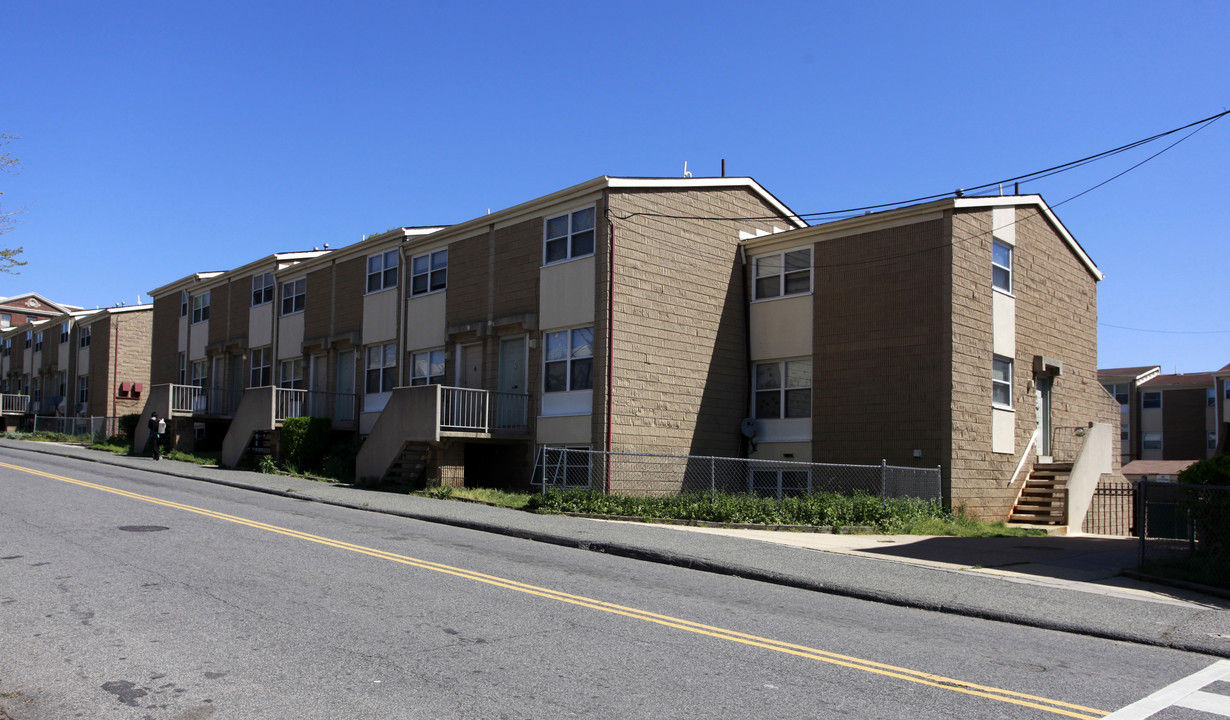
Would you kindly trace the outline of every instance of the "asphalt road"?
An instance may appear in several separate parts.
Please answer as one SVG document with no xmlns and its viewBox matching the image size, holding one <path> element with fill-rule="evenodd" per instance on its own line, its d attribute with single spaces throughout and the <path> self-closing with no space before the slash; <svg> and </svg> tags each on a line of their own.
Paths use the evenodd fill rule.
<svg viewBox="0 0 1230 720">
<path fill-rule="evenodd" d="M 141 471 L 47 456 L 0 457 L 0 704 L 14 720 L 65 718 L 227 718 L 860 717 L 1100 717 L 1212 665 L 1207 656 L 873 603 L 406 519 L 249 492 Z M 1166 718 L 1199 717 L 1191 711 L 1171 707 Z"/>
</svg>

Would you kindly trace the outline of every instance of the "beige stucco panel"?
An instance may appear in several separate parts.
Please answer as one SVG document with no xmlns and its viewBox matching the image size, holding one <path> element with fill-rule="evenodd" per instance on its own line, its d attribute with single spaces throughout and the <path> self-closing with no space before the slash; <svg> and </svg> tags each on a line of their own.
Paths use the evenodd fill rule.
<svg viewBox="0 0 1230 720">
<path fill-rule="evenodd" d="M 88 374 L 89 368 L 89 361 L 90 349 L 88 348 L 81 348 L 77 350 L 77 359 L 76 366 L 78 375 Z"/>
<path fill-rule="evenodd" d="M 574 415 L 554 417 L 539 417 L 537 421 L 537 443 L 547 445 L 590 445 L 592 441 L 592 415 Z"/>
<path fill-rule="evenodd" d="M 1142 410 L 1141 415 L 1141 432 L 1163 432 L 1163 418 L 1162 409 L 1151 409 Z"/>
<path fill-rule="evenodd" d="M 395 288 L 363 296 L 363 344 L 382 343 L 395 340 L 397 331 L 397 306 L 398 294 Z"/>
<path fill-rule="evenodd" d="M 766 442 L 764 443 L 757 443 L 756 448 L 749 456 L 754 459 L 771 460 L 781 460 L 797 462 L 811 462 L 811 442 Z"/>
<path fill-rule="evenodd" d="M 299 357 L 303 355 L 304 323 L 305 314 L 302 312 L 282 317 L 279 323 L 279 328 L 277 350 L 277 360 Z"/>
<path fill-rule="evenodd" d="M 594 323 L 595 314 L 595 258 L 591 256 L 571 261 L 543 267 L 540 272 L 540 302 L 539 313 L 541 328 L 548 329 L 570 327 Z"/>
<path fill-rule="evenodd" d="M 1016 242 L 1016 226 L 1015 221 L 1016 207 L 997 207 L 992 209 L 992 232 L 994 238 L 1015 246 Z"/>
<path fill-rule="evenodd" d="M 179 318 L 178 347 L 178 352 L 187 353 L 188 351 L 188 337 L 189 319 L 186 315 Z"/>
<path fill-rule="evenodd" d="M 209 332 L 209 319 L 192 325 L 189 340 L 188 355 L 188 360 L 199 360 L 206 356 L 205 348 L 208 340 Z"/>
<path fill-rule="evenodd" d="M 996 408 L 992 408 L 992 452 L 996 453 L 1013 454 L 1015 450 L 1015 426 L 1016 412 Z"/>
<path fill-rule="evenodd" d="M 1016 327 L 1015 298 L 1005 293 L 993 291 L 992 296 L 993 326 L 993 353 L 1008 358 L 1015 358 L 1016 350 Z"/>
<path fill-rule="evenodd" d="M 750 351 L 752 361 L 812 356 L 813 352 L 813 296 L 809 294 L 799 296 L 752 303 L 750 307 Z"/>
<path fill-rule="evenodd" d="M 253 349 L 272 345 L 273 309 L 275 303 L 271 302 L 249 309 L 249 347 Z"/>
<path fill-rule="evenodd" d="M 446 322 L 447 290 L 408 299 L 406 306 L 406 346 L 410 351 L 440 347 L 445 345 L 447 340 Z"/>
</svg>

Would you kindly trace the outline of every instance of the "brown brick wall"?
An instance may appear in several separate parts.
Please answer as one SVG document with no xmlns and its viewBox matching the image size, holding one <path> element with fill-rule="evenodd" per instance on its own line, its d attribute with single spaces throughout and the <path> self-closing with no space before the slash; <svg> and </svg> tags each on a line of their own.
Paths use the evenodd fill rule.
<svg viewBox="0 0 1230 720">
<path fill-rule="evenodd" d="M 366 290 L 366 256 L 337 263 L 336 268 L 335 289 L 333 299 L 334 324 L 332 334 L 337 335 L 348 333 L 361 333 L 363 322 L 363 300 Z"/>
<path fill-rule="evenodd" d="M 951 345 L 950 341 L 948 221 L 940 219 L 822 241 L 814 245 L 813 368 L 812 461 L 876 465 L 883 459 L 892 465 L 926 467 L 948 464 L 951 446 L 949 414 Z M 914 450 L 922 450 L 921 458 L 913 457 Z"/>
<path fill-rule="evenodd" d="M 177 381 L 178 367 L 178 342 L 180 297 L 179 293 L 173 293 L 154 300 L 153 321 L 151 344 L 151 384 L 169 384 Z M 91 348 L 96 340 L 91 337 Z"/>
<path fill-rule="evenodd" d="M 491 241 L 489 232 L 457 241 L 449 244 L 446 321 L 449 326 L 467 323 L 477 323 L 486 321 L 488 310 L 488 295 L 490 280 L 489 262 Z M 526 272 L 525 268 L 501 267 L 500 274 Z M 533 277 L 537 280 L 538 268 L 536 264 L 533 269 Z"/>
<path fill-rule="evenodd" d="M 738 218 L 776 216 L 775 210 L 743 188 L 685 191 L 611 191 L 608 199 L 615 226 L 613 450 L 657 453 L 740 456 L 744 451 L 739 422 L 748 415 L 749 374 L 743 277 L 739 256 L 739 230 L 771 229 L 775 222 L 764 220 L 696 220 L 633 214 L 638 213 L 685 217 Z M 594 443 L 600 449 L 605 441 L 605 366 L 607 354 L 608 251 L 610 236 L 599 205 L 595 342 Z M 785 220 L 777 220 L 777 227 L 789 227 Z"/>
<path fill-rule="evenodd" d="M 333 303 L 334 265 L 330 264 L 318 270 L 308 273 L 306 284 L 304 328 L 305 341 L 309 342 L 330 337 L 334 311 Z M 279 303 L 275 309 L 275 313 L 280 313 L 280 300 L 274 300 Z"/>
<path fill-rule="evenodd" d="M 243 349 L 248 347 L 249 326 L 251 303 L 251 275 L 233 280 L 230 285 L 229 294 L 229 306 L 227 314 L 227 346 L 236 346 Z"/>
<path fill-rule="evenodd" d="M 1205 458 L 1207 454 L 1207 396 L 1205 388 L 1164 390 L 1162 397 L 1162 419 L 1163 427 L 1162 450 L 1164 460 L 1193 460 Z"/>
<path fill-rule="evenodd" d="M 1034 356 L 1041 355 L 1061 362 L 1064 369 L 1053 385 L 1052 426 L 1057 427 L 1083 426 L 1094 420 L 1119 428 L 1119 408 L 1097 380 L 1097 313 L 1096 282 L 1037 208 L 1018 208 L 1013 273 L 1016 331 L 1016 355 L 1014 359 L 1015 454 L 991 453 L 991 378 L 992 344 L 990 263 L 992 242 L 991 209 L 958 211 L 953 214 L 953 352 L 952 375 L 953 453 L 951 471 L 952 500 L 979 517 L 1006 519 L 1020 484 L 1007 485 L 1036 426 L 1035 401 L 1032 388 Z M 1112 430 L 1114 473 L 1118 473 L 1118 433 Z"/>
<path fill-rule="evenodd" d="M 225 346 L 229 333 L 229 328 L 231 297 L 231 283 L 226 283 L 210 289 L 210 317 L 207 346 Z"/>
</svg>

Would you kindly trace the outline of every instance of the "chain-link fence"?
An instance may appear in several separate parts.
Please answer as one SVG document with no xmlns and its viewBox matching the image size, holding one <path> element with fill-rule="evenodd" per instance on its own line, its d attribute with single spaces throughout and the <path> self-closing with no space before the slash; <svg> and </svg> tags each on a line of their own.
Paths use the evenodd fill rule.
<svg viewBox="0 0 1230 720">
<path fill-rule="evenodd" d="M 107 439 L 121 434 L 118 417 L 67 417 L 34 415 L 23 419 L 20 425 L 22 431 L 33 433 L 40 432 L 61 434 L 70 437 L 73 441 L 88 444 L 105 441 Z"/>
<path fill-rule="evenodd" d="M 1082 524 L 1082 532 L 1092 534 L 1127 536 L 1134 535 L 1136 512 L 1136 486 L 1131 482 L 1119 480 L 1104 480 L 1095 488 L 1088 511 Z"/>
<path fill-rule="evenodd" d="M 1137 533 L 1140 538 L 1140 565 L 1148 572 L 1172 576 L 1204 584 L 1230 587 L 1230 500 L 1230 486 L 1213 486 L 1163 482 L 1143 481 L 1138 484 L 1139 494 Z"/>
<path fill-rule="evenodd" d="M 913 497 L 942 501 L 941 469 L 890 466 L 883 462 L 879 465 L 855 465 L 762 460 L 717 457 L 664 455 L 612 452 L 556 447 L 544 447 L 539 449 L 534 482 L 542 487 L 589 489 L 624 495 L 664 496 L 692 493 L 726 494 L 749 493 L 777 498 L 823 492 L 850 494 L 859 491 L 890 498 Z"/>
</svg>

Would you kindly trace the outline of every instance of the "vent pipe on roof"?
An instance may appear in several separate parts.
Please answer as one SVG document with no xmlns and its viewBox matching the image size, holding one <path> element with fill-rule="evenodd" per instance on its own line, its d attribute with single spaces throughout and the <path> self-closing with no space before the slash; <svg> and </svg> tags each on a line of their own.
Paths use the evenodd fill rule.
<svg viewBox="0 0 1230 720">
<path fill-rule="evenodd" d="M 726 162 L 725 158 L 721 158 L 721 177 L 726 178 Z"/>
</svg>

